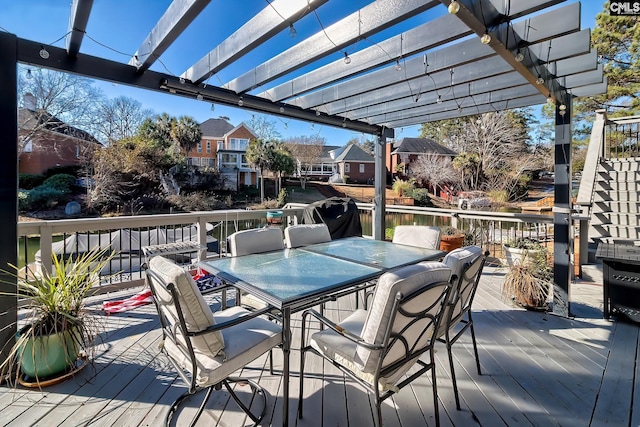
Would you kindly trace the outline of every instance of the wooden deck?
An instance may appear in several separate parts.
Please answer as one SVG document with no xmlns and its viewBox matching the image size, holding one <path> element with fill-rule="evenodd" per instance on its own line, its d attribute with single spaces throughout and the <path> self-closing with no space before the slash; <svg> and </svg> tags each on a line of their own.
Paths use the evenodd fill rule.
<svg viewBox="0 0 640 427">
<path fill-rule="evenodd" d="M 637 361 L 639 330 L 638 325 L 602 319 L 602 287 L 594 284 L 572 284 L 572 310 L 576 317 L 567 319 L 540 312 L 526 311 L 501 302 L 499 286 L 505 270 L 487 266 L 473 307 L 483 376 L 477 375 L 468 336 L 461 338 L 455 346 L 456 370 L 461 397 L 462 410 L 456 411 L 444 345 L 439 345 L 437 374 L 442 426 L 553 426 L 640 426 L 640 387 L 635 387 L 640 371 Z M 94 363 L 66 382 L 41 390 L 0 387 L 1 424 L 11 426 L 85 426 L 155 426 L 161 424 L 170 403 L 185 390 L 185 385 L 172 370 L 159 349 L 160 335 L 154 307 L 150 305 L 104 318 L 106 334 L 96 353 Z M 314 355 L 309 355 L 308 371 L 315 374 L 305 382 L 305 418 L 296 419 L 298 379 L 295 375 L 291 382 L 290 426 L 373 426 L 372 404 L 360 387 Z M 425 375 L 383 405 L 384 426 L 434 426 L 430 376 Z M 262 425 L 282 425 L 281 376 L 269 374 L 266 355 L 243 370 L 242 375 L 258 380 L 268 392 L 268 413 Z M 213 397 L 198 425 L 236 426 L 251 424 L 221 391 Z M 346 298 L 327 308 L 327 313 L 338 320 L 353 310 L 354 301 Z M 198 402 L 191 402 L 180 416 L 178 424 L 183 426 Z M 299 364 L 299 351 L 292 351 L 292 369 L 297 372 Z M 281 351 L 275 350 L 276 370 L 281 366 Z M 294 344 L 299 341 L 299 328 L 294 328 Z M 92 307 L 100 310 L 99 300 Z"/>
</svg>

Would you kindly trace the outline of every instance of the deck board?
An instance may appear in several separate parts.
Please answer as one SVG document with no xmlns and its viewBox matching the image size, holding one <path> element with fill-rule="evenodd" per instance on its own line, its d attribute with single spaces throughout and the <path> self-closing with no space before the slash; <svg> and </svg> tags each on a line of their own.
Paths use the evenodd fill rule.
<svg viewBox="0 0 640 427">
<path fill-rule="evenodd" d="M 456 410 L 445 344 L 437 344 L 436 360 L 441 426 L 586 426 L 617 425 L 634 426 L 640 424 L 640 388 L 635 386 L 640 375 L 640 364 L 637 360 L 640 337 L 638 324 L 602 319 L 602 287 L 592 284 L 573 283 L 571 288 L 572 318 L 564 319 L 547 313 L 526 311 L 501 300 L 500 286 L 505 270 L 489 266 L 485 270 L 474 304 L 474 316 L 482 373 L 478 375 L 468 331 L 454 346 L 453 352 L 462 410 Z M 42 390 L 1 386 L 0 397 L 3 425 L 16 426 L 36 425 L 153 426 L 161 424 L 169 406 L 187 388 L 158 348 L 161 336 L 154 306 L 148 305 L 123 313 L 104 317 L 104 343 L 98 346 L 93 363 L 68 381 Z M 300 325 L 300 315 L 292 318 L 294 347 L 291 356 L 290 406 L 289 417 L 290 425 L 299 427 L 372 425 L 374 406 L 370 396 L 357 384 L 317 356 L 309 353 L 306 363 L 304 418 L 297 419 Z M 383 424 L 389 427 L 434 426 L 431 375 L 427 373 L 383 404 Z M 274 352 L 275 375 L 270 375 L 268 355 L 262 356 L 238 374 L 260 382 L 267 392 L 267 413 L 262 425 L 282 425 L 282 354 L 277 348 Z M 236 426 L 250 423 L 225 393 L 214 393 L 198 425 Z M 354 296 L 327 304 L 325 315 L 340 321 L 355 309 Z M 194 398 L 178 416 L 177 426 L 186 425 L 198 402 Z M 92 307 L 99 310 L 98 301 Z"/>
</svg>

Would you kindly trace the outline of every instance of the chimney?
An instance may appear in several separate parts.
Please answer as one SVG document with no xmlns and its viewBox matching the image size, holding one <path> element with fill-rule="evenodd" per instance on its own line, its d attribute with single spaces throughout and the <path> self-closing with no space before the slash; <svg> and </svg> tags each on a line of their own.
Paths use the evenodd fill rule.
<svg viewBox="0 0 640 427">
<path fill-rule="evenodd" d="M 23 97 L 23 107 L 30 110 L 35 111 L 36 109 L 36 100 L 35 96 L 31 93 L 25 93 Z"/>
</svg>

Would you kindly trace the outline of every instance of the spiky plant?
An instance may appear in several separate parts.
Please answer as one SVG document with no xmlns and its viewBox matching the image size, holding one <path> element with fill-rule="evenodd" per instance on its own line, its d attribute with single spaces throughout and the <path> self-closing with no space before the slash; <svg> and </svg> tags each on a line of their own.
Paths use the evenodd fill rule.
<svg viewBox="0 0 640 427">
<path fill-rule="evenodd" d="M 95 250 L 73 258 L 61 259 L 54 255 L 52 259 L 52 272 L 44 270 L 39 274 L 20 274 L 17 266 L 9 265 L 15 272 L 8 273 L 17 278 L 17 290 L 12 295 L 27 302 L 26 308 L 29 312 L 14 342 L 6 345 L 11 345 L 7 357 L 0 365 L 0 373 L 2 377 L 19 379 L 20 366 L 25 357 L 33 357 L 32 364 L 36 364 L 34 346 L 34 340 L 39 337 L 44 337 L 60 333 L 68 353 L 65 357 L 74 358 L 80 352 L 88 352 L 91 348 L 99 329 L 98 320 L 85 310 L 85 298 L 91 294 L 92 287 L 99 279 L 99 273 L 110 261 L 113 254 L 102 250 Z M 75 360 L 67 360 L 72 365 Z"/>
</svg>

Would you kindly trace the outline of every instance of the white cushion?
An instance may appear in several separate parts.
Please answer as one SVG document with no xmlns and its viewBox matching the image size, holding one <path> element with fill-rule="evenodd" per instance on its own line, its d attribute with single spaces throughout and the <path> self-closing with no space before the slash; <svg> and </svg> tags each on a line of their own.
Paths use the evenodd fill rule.
<svg viewBox="0 0 640 427">
<path fill-rule="evenodd" d="M 456 249 L 447 254 L 442 262 L 451 268 L 452 272 L 452 279 L 454 274 L 456 278 L 452 283 L 453 287 L 450 297 L 450 304 L 447 305 L 444 318 L 445 322 L 442 323 L 437 335 L 439 337 L 443 335 L 447 328 L 451 328 L 457 324 L 461 317 L 463 309 L 470 303 L 471 294 L 475 289 L 477 277 L 480 267 L 479 259 L 482 255 L 482 249 L 477 246 L 470 246 L 462 248 Z"/>
<path fill-rule="evenodd" d="M 433 249 L 438 249 L 440 244 L 440 237 L 441 231 L 439 227 L 423 226 L 400 225 L 395 227 L 392 242 L 394 243 Z"/>
<path fill-rule="evenodd" d="M 357 310 L 340 323 L 341 328 L 360 336 L 368 343 L 381 344 L 390 318 L 396 294 L 400 292 L 405 296 L 422 287 L 426 288 L 424 293 L 404 306 L 414 311 L 423 310 L 443 296 L 444 286 L 433 286 L 434 284 L 446 282 L 450 279 L 450 269 L 440 262 L 432 262 L 412 265 L 383 275 L 378 282 L 370 311 Z M 368 350 L 330 329 L 312 334 L 310 343 L 316 350 L 349 369 L 362 379 L 373 385 L 374 373 L 381 352 Z M 416 361 L 411 360 L 380 379 L 378 386 L 383 390 L 395 388 L 395 384 Z M 404 335 L 412 345 L 412 341 L 418 340 L 421 347 L 431 340 L 432 330 L 422 335 L 424 323 L 418 323 L 407 330 Z M 384 367 L 405 356 L 404 349 L 397 343 L 386 356 L 382 366 Z M 406 319 L 398 313 L 391 332 L 397 332 L 407 325 Z M 441 304 L 436 304 L 433 314 L 440 310 Z"/>
<path fill-rule="evenodd" d="M 302 225 L 295 225 L 287 227 L 284 232 L 286 244 L 288 248 L 294 248 L 317 243 L 321 243 L 331 241 L 331 236 L 328 228 L 326 224 L 304 224 Z"/>
<path fill-rule="evenodd" d="M 228 237 L 229 240 L 231 256 L 240 256 L 249 254 L 266 252 L 284 249 L 284 243 L 282 230 L 277 227 L 265 227 L 267 228 L 254 229 L 239 231 L 232 234 Z"/>
<path fill-rule="evenodd" d="M 197 287 L 196 283 L 188 272 L 173 262 L 161 256 L 156 256 L 149 261 L 149 268 L 159 276 L 166 284 L 173 283 L 176 287 L 179 297 L 179 302 L 188 332 L 196 332 L 201 331 L 215 324 L 214 316 Z M 196 353 L 211 354 L 215 355 L 222 352 L 225 346 L 223 335 L 219 332 L 193 337 L 192 344 Z M 155 279 L 150 274 L 150 284 L 153 288 L 161 308 L 177 331 L 178 318 L 176 309 L 169 292 L 162 284 L 156 283 Z M 184 336 L 179 338 L 184 341 Z"/>
<path fill-rule="evenodd" d="M 266 319 L 257 317 L 225 329 L 221 331 L 225 344 L 225 353 L 216 355 L 203 353 L 196 353 L 197 371 L 195 375 L 198 386 L 204 386 L 217 383 L 248 364 L 282 342 L 281 326 Z M 191 363 L 185 348 L 178 348 L 168 340 L 165 344 L 166 352 L 179 364 L 191 372 Z M 249 314 L 249 310 L 239 307 L 232 307 L 223 311 L 214 314 L 215 321 L 221 323 Z"/>
<path fill-rule="evenodd" d="M 472 264 L 476 259 L 482 255 L 482 249 L 477 246 L 467 246 L 467 247 L 455 249 L 447 254 L 442 261 L 446 265 L 451 269 L 451 273 L 459 278 L 466 264 Z"/>
</svg>

